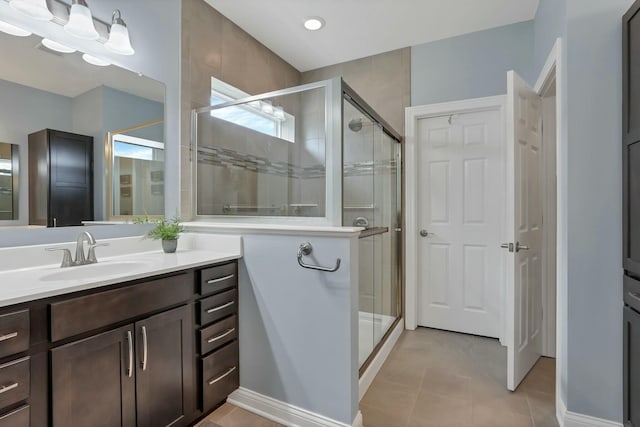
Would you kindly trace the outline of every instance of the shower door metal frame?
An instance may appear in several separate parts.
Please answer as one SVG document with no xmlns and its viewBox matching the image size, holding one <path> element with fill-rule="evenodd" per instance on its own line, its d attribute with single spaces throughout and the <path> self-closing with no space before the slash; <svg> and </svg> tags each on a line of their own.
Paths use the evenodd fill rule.
<svg viewBox="0 0 640 427">
<path fill-rule="evenodd" d="M 242 223 L 296 225 L 303 226 L 342 226 L 342 89 L 342 78 L 330 79 L 247 97 L 211 106 L 202 107 L 191 111 L 190 159 L 191 164 L 192 206 L 193 217 L 195 221 L 236 224 Z M 260 100 L 299 93 L 325 87 L 325 217 L 266 216 L 214 215 L 198 215 L 198 193 L 197 180 L 198 154 L 197 138 L 198 114 Z"/>
<path fill-rule="evenodd" d="M 404 148 L 403 137 L 385 120 L 359 95 L 343 80 L 340 78 L 342 87 L 342 97 L 349 102 L 357 109 L 382 127 L 383 132 L 390 136 L 395 143 L 399 144 L 397 164 L 397 191 L 399 191 L 399 200 L 397 200 L 400 210 L 396 229 L 390 231 L 399 233 L 398 246 L 398 255 L 397 262 L 398 264 L 396 281 L 397 291 L 397 298 L 396 305 L 397 314 L 395 319 L 368 356 L 359 369 L 359 377 L 364 374 L 399 323 L 403 321 L 404 313 L 404 238 L 404 167 L 403 169 Z M 341 98 L 341 123 L 344 123 L 344 110 L 342 107 L 343 103 Z M 342 194 L 341 206 L 344 206 L 344 194 Z M 340 130 L 341 138 L 343 138 L 343 124 Z M 344 139 L 341 143 L 342 150 L 344 151 Z M 344 181 L 344 174 L 343 170 L 341 176 Z M 342 158 L 344 158 L 344 153 L 342 153 Z"/>
</svg>

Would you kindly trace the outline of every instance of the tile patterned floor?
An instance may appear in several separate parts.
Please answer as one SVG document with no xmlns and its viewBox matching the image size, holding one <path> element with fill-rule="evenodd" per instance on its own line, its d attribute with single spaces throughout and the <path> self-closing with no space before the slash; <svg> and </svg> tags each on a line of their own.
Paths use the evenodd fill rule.
<svg viewBox="0 0 640 427">
<path fill-rule="evenodd" d="M 558 427 L 555 417 L 555 359 L 542 358 L 515 392 L 506 391 L 506 350 L 496 340 L 423 328 L 413 331 L 405 331 L 391 354 L 360 404 L 364 419 L 364 427 Z M 280 425 L 226 403 L 206 419 L 224 427 L 280 427 Z M 214 427 L 204 421 L 197 427 Z"/>
</svg>

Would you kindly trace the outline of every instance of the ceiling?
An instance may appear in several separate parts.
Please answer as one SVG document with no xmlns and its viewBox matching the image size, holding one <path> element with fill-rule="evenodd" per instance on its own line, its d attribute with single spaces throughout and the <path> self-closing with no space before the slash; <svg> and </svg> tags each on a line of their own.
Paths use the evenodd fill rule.
<svg viewBox="0 0 640 427">
<path fill-rule="evenodd" d="M 384 52 L 482 30 L 533 19 L 540 0 L 268 0 L 205 0 L 212 6 L 300 71 L 306 71 Z M 305 30 L 302 24 L 305 17 L 320 16 L 327 22 L 325 28 L 315 32 Z"/>
</svg>

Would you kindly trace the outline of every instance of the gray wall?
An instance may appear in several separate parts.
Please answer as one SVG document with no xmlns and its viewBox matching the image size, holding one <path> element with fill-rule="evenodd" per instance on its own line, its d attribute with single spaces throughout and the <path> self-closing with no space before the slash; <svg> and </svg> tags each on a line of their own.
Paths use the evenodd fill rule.
<svg viewBox="0 0 640 427">
<path fill-rule="evenodd" d="M 533 21 L 529 21 L 473 33 L 411 47 L 411 105 L 421 105 L 473 98 L 506 94 L 506 72 L 513 69 L 530 83 L 534 78 L 532 70 L 533 31 L 534 27 Z"/>
<path fill-rule="evenodd" d="M 358 255 L 355 251 L 358 239 L 303 236 L 242 235 L 244 256 L 239 265 L 239 327 L 242 332 L 239 337 L 240 349 L 240 385 L 245 388 L 330 418 L 351 426 L 358 409 L 358 389 L 357 288 L 350 285 L 358 281 Z M 314 249 L 309 261 L 331 266 L 339 256 L 344 262 L 336 273 L 324 273 L 301 268 L 297 264 L 295 252 L 299 244 L 305 240 L 312 242 Z"/>
<path fill-rule="evenodd" d="M 621 422 L 622 402 L 622 297 L 621 126 L 621 16 L 632 5 L 632 0 L 567 0 L 567 37 L 568 157 L 568 269 L 567 408 L 572 411 Z"/>
<path fill-rule="evenodd" d="M 540 0 L 539 5 L 534 21 L 533 66 L 533 78 L 536 79 L 545 63 L 550 52 L 557 38 L 562 37 L 566 34 L 566 0 Z"/>
<path fill-rule="evenodd" d="M 0 79 L 0 91 L 2 98 L 0 105 L 0 141 L 20 145 L 20 165 L 19 216 L 19 220 L 8 222 L 0 221 L 0 224 L 23 225 L 28 224 L 28 187 L 27 183 L 28 177 L 28 146 L 27 135 L 45 128 L 68 130 L 72 127 L 72 117 L 71 113 L 72 99 L 40 90 L 6 81 Z"/>
</svg>

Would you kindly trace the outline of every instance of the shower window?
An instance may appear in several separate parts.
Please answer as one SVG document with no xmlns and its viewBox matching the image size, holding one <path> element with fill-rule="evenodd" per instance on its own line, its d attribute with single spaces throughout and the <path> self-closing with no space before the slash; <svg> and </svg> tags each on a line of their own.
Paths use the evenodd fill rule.
<svg viewBox="0 0 640 427">
<path fill-rule="evenodd" d="M 295 135 L 292 131 L 295 127 L 295 117 L 289 113 L 285 112 L 283 106 L 275 106 L 268 100 L 262 101 L 258 100 L 247 104 L 235 106 L 217 110 L 211 110 L 211 116 L 248 128 L 267 135 L 281 138 L 293 143 Z M 221 104 L 250 96 L 248 94 L 226 83 L 212 77 L 210 103 L 213 107 Z"/>
<path fill-rule="evenodd" d="M 340 170 L 340 151 L 330 147 L 328 134 L 332 98 L 328 88 L 332 86 L 332 80 L 262 95 L 235 100 L 238 90 L 227 85 L 212 85 L 212 106 L 194 110 L 194 149 L 197 153 L 196 176 L 196 210 L 198 217 L 210 217 L 220 220 L 239 221 L 259 218 L 264 222 L 281 222 L 285 220 L 315 224 L 340 225 L 339 205 L 340 197 L 334 186 Z M 337 149 L 340 142 L 338 133 L 334 137 Z M 326 190 L 330 184 L 332 191 Z"/>
</svg>

